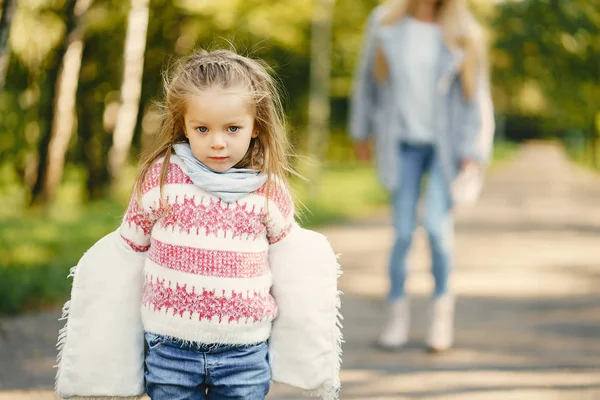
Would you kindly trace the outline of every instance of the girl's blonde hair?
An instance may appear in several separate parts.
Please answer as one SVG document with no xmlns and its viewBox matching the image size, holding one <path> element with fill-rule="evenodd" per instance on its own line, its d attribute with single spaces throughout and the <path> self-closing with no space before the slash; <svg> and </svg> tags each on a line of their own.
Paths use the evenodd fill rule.
<svg viewBox="0 0 600 400">
<path fill-rule="evenodd" d="M 483 49 L 483 34 L 482 29 L 471 12 L 465 0 L 442 0 L 437 3 L 436 18 L 441 27 L 445 44 L 451 48 L 461 48 L 465 53 L 465 58 L 460 73 L 463 92 L 466 99 L 471 99 L 474 95 L 477 78 L 480 68 L 485 66 L 485 55 Z M 413 8 L 418 0 L 392 0 L 387 4 L 380 23 L 384 26 L 392 24 L 409 14 L 413 12 Z M 386 59 L 380 46 L 377 46 L 375 57 L 374 76 L 378 82 L 383 82 L 389 77 L 389 71 Z"/>
<path fill-rule="evenodd" d="M 287 186 L 286 174 L 293 171 L 289 164 L 288 157 L 290 150 L 281 100 L 276 82 L 269 73 L 269 69 L 263 62 L 245 57 L 228 50 L 218 50 L 210 52 L 202 50 L 180 60 L 163 74 L 164 101 L 161 105 L 162 111 L 161 127 L 156 139 L 156 147 L 142 155 L 135 183 L 137 198 L 141 199 L 143 184 L 146 175 L 156 161 L 164 156 L 159 182 L 161 202 L 163 198 L 163 187 L 167 175 L 173 144 L 187 141 L 184 131 L 184 117 L 189 97 L 216 86 L 226 89 L 244 87 L 250 94 L 250 102 L 254 109 L 255 119 L 254 129 L 259 135 L 251 140 L 248 151 L 243 158 L 235 167 L 255 169 L 268 174 L 267 197 L 271 182 L 276 178 Z"/>
</svg>

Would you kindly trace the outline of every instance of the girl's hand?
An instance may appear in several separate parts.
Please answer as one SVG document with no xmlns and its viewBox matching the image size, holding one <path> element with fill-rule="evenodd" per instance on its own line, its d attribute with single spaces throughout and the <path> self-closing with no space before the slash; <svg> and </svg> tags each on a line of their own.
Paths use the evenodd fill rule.
<svg viewBox="0 0 600 400">
<path fill-rule="evenodd" d="M 360 161 L 365 162 L 369 162 L 371 159 L 371 150 L 369 141 L 361 141 L 359 142 L 355 142 L 354 145 L 354 149 L 356 158 Z"/>
</svg>

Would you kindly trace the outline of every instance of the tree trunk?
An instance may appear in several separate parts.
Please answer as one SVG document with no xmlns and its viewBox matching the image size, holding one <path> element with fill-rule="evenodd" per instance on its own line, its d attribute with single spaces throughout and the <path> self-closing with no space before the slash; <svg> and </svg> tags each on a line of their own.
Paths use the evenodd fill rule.
<svg viewBox="0 0 600 400">
<path fill-rule="evenodd" d="M 75 27 L 68 37 L 67 49 L 63 59 L 61 72 L 59 78 L 55 112 L 52 124 L 52 134 L 48 149 L 48 165 L 44 182 L 44 198 L 48 201 L 52 200 L 62 177 L 64 169 L 65 157 L 74 126 L 75 118 L 75 104 L 84 43 L 83 38 L 85 28 L 83 18 L 93 0 L 77 0 L 75 8 Z"/>
<path fill-rule="evenodd" d="M 330 85 L 332 28 L 333 12 L 335 0 L 315 0 L 312 19 L 311 46 L 311 60 L 309 106 L 308 143 L 308 152 L 314 164 L 309 167 L 308 178 L 310 182 L 310 197 L 315 198 L 322 164 L 325 160 L 328 146 L 330 122 Z"/>
<path fill-rule="evenodd" d="M 8 66 L 10 59 L 10 51 L 8 47 L 8 44 L 13 16 L 16 9 L 16 0 L 3 0 L 2 5 L 2 15 L 0 19 L 0 93 L 2 92 L 4 87 Z"/>
<path fill-rule="evenodd" d="M 149 0 L 132 0 L 132 7 L 128 17 L 128 24 L 125 42 L 124 57 L 124 70 L 121 91 L 121 103 L 113 136 L 113 143 L 109 153 L 109 170 L 113 184 L 118 185 L 121 171 L 125 165 L 130 150 L 138 115 L 142 84 L 144 60 L 149 13 Z"/>
<path fill-rule="evenodd" d="M 85 167 L 87 172 L 86 189 L 86 198 L 91 201 L 103 198 L 106 194 L 107 185 L 109 180 L 108 172 L 106 168 L 106 155 L 109 145 L 108 141 L 109 137 L 104 131 L 102 124 L 102 111 L 92 106 L 93 101 L 86 102 L 82 99 L 82 103 L 78 105 L 80 121 L 78 125 L 78 130 L 80 137 L 79 146 L 85 160 Z M 81 93 L 82 97 L 89 97 L 93 95 L 94 88 L 91 88 Z"/>
<path fill-rule="evenodd" d="M 49 154 L 48 149 L 50 143 L 52 131 L 52 122 L 55 114 L 56 104 L 55 100 L 58 87 L 58 77 L 62 62 L 68 46 L 68 39 L 75 28 L 75 7 L 77 0 L 68 0 L 65 5 L 64 11 L 66 28 L 66 33 L 64 39 L 56 50 L 52 61 L 46 71 L 40 89 L 39 117 L 41 122 L 40 135 L 40 139 L 38 145 L 38 168 L 36 181 L 32 189 L 31 196 L 31 204 L 42 204 L 49 200 L 43 197 L 44 182 L 46 175 Z"/>
</svg>

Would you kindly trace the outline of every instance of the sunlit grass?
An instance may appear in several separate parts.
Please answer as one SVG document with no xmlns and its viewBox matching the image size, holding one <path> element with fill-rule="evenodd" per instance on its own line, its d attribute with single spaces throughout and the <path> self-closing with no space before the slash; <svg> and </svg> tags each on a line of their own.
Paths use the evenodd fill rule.
<svg viewBox="0 0 600 400">
<path fill-rule="evenodd" d="M 355 164 L 333 164 L 325 167 L 320 182 L 317 187 L 313 187 L 314 183 L 294 182 L 295 192 L 300 200 L 304 203 L 305 207 L 301 215 L 301 221 L 308 227 L 327 223 L 342 222 L 365 216 L 386 206 L 388 202 L 388 194 L 380 184 L 374 167 Z"/>
<path fill-rule="evenodd" d="M 68 271 L 94 242 L 117 226 L 122 212 L 122 205 L 106 201 L 92 204 L 87 207 L 57 207 L 45 212 L 38 211 L 26 212 L 0 218 L 0 313 L 13 312 L 57 304 L 65 299 L 70 289 L 70 283 L 66 278 Z"/>
<path fill-rule="evenodd" d="M 600 140 L 597 145 L 597 148 L 594 152 L 591 147 L 579 148 L 571 148 L 567 145 L 567 151 L 572 160 L 582 167 L 598 172 L 600 169 Z"/>
<path fill-rule="evenodd" d="M 504 142 L 499 142 L 495 144 L 493 151 L 493 158 L 491 167 L 495 167 L 508 159 L 513 155 L 514 155 L 519 145 L 513 142 L 502 141 Z"/>
</svg>

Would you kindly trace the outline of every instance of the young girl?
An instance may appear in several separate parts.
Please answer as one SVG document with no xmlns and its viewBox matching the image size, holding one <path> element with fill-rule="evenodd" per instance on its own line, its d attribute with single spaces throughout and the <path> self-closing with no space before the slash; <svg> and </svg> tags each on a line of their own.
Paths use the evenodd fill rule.
<svg viewBox="0 0 600 400">
<path fill-rule="evenodd" d="M 116 235 L 127 247 L 115 261 L 124 265 L 126 256 L 137 262 L 133 253 L 144 254 L 141 294 L 141 324 L 145 335 L 144 373 L 146 393 L 154 400 L 201 399 L 264 399 L 270 388 L 272 358 L 267 341 L 270 337 L 273 322 L 278 315 L 278 305 L 271 293 L 273 269 L 282 264 L 294 267 L 292 260 L 272 261 L 275 244 L 286 242 L 294 227 L 294 205 L 286 184 L 288 144 L 281 106 L 274 81 L 260 63 L 228 51 L 220 50 L 212 52 L 200 51 L 179 62 L 165 81 L 164 114 L 156 148 L 142 159 L 133 197 Z M 62 351 L 56 389 L 65 396 L 129 396 L 142 394 L 134 388 L 129 394 L 100 387 L 101 393 L 80 393 L 69 386 L 80 377 L 63 377 L 73 365 L 82 368 L 83 341 L 92 342 L 83 334 L 67 332 L 74 319 L 72 304 L 64 337 L 69 339 Z M 120 361 L 127 349 L 123 345 L 114 360 L 116 368 L 132 364 L 132 381 L 139 380 L 136 355 Z M 109 312 L 126 321 L 110 325 L 128 324 L 126 307 L 135 313 L 135 301 L 124 300 Z M 98 297 L 85 300 L 76 291 L 80 277 L 76 274 L 72 299 L 88 308 Z M 338 385 L 335 376 L 326 391 L 331 395 Z M 294 288 L 283 283 L 278 292 L 293 293 Z M 85 381 L 99 372 L 85 365 L 91 371 L 89 375 L 79 372 Z M 99 338 L 90 344 L 95 347 L 103 340 L 95 329 L 89 332 Z M 115 294 L 123 290 L 110 283 L 107 290 Z M 77 267 L 78 271 L 88 263 L 85 255 Z M 104 260 L 104 269 L 113 262 L 100 253 Z M 106 314 L 87 310 L 87 315 Z M 314 385 L 301 385 L 305 389 L 315 389 Z M 286 312 L 281 318 L 295 319 Z M 103 377 L 99 379 L 105 383 L 110 379 Z M 330 325 L 335 326 L 335 316 Z"/>
</svg>

